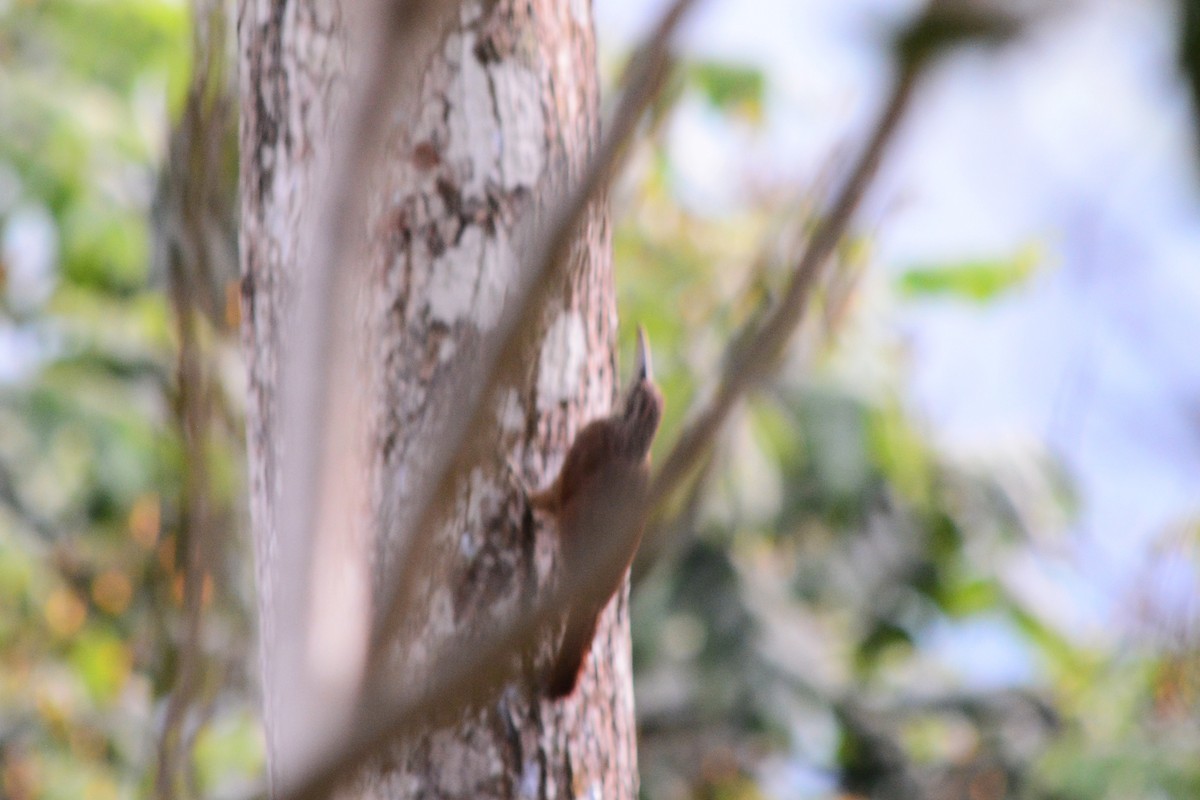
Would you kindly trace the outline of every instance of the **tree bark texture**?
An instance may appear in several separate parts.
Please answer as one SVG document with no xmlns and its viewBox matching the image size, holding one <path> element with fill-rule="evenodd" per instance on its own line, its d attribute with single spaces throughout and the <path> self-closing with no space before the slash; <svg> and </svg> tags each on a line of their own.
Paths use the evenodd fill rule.
<svg viewBox="0 0 1200 800">
<path fill-rule="evenodd" d="M 521 234 L 548 199 L 582 174 L 598 138 L 598 90 L 590 3 L 585 0 L 477 0 L 467 4 L 424 68 L 416 112 L 394 120 L 363 223 L 368 255 L 364 329 L 379 385 L 371 388 L 372 508 L 377 534 L 372 565 L 377 603 L 406 548 L 402 528 L 420 476 L 449 421 L 438 416 L 484 337 L 492 332 L 528 247 Z M 519 374 L 502 388 L 481 440 L 470 443 L 452 507 L 434 533 L 432 556 L 394 652 L 400 675 L 422 676 L 444 644 L 475 631 L 503 624 L 548 588 L 554 567 L 553 523 L 529 516 L 505 463 L 519 463 L 533 486 L 548 486 L 576 432 L 591 419 L 607 414 L 615 397 L 615 318 L 608 213 L 598 200 L 587 213 Z M 265 720 L 273 783 L 277 781 L 278 705 L 285 702 L 270 686 L 272 626 L 279 620 L 279 555 L 290 543 L 275 523 L 279 488 L 279 372 L 288 304 L 306 225 L 306 203 L 316 186 L 320 155 L 329 151 L 345 89 L 347 28 L 341 6 L 326 0 L 242 0 L 239 11 L 241 78 L 243 333 L 249 372 L 248 430 L 251 496 L 262 630 Z M 350 783 L 345 795 L 367 797 L 509 798 L 636 797 L 637 779 L 627 589 L 605 610 L 580 688 L 563 702 L 546 702 L 527 681 L 517 676 L 491 704 L 466 712 L 452 726 L 396 743 Z"/>
</svg>

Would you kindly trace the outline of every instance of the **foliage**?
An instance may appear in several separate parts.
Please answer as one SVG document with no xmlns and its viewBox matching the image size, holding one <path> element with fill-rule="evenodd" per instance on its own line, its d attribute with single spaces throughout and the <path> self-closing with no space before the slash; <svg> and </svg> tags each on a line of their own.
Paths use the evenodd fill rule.
<svg viewBox="0 0 1200 800">
<path fill-rule="evenodd" d="M 152 264 L 151 210 L 170 110 L 180 106 L 189 69 L 188 8 L 157 0 L 109 0 L 85 4 L 63 1 L 0 5 L 0 228 L 4 233 L 0 362 L 6 361 L 0 396 L 0 731 L 0 795 L 12 798 L 117 798 L 150 794 L 166 695 L 176 683 L 183 632 L 184 554 L 189 545 L 182 488 L 191 469 L 178 428 L 178 322 Z M 248 640 L 244 575 L 219 566 L 206 579 L 211 652 L 236 654 L 211 662 L 189 734 L 197 739 L 191 780 L 207 795 L 257 776 L 262 766 L 253 713 L 245 698 L 247 664 L 239 653 Z M 241 505 L 241 460 L 236 423 L 211 441 L 212 505 L 227 510 Z"/>
<path fill-rule="evenodd" d="M 952 296 L 975 301 L 988 301 L 1024 283 L 1036 270 L 1039 258 L 1036 248 L 1030 246 L 1006 260 L 987 260 L 944 266 L 915 266 L 901 276 L 899 286 L 901 293 L 909 297 L 924 296 Z"/>
<path fill-rule="evenodd" d="M 738 114 L 753 120 L 760 120 L 763 114 L 763 105 L 765 101 L 765 79 L 760 71 L 737 64 L 710 62 L 697 62 L 689 65 L 685 79 L 691 80 L 714 108 L 732 114 Z"/>
</svg>

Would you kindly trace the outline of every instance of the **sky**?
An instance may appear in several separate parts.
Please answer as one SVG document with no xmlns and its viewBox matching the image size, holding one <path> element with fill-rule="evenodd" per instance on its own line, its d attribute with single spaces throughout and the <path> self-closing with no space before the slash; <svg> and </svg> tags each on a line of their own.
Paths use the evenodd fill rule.
<svg viewBox="0 0 1200 800">
<path fill-rule="evenodd" d="M 907 403 L 945 453 L 1019 467 L 1032 452 L 1058 459 L 1078 494 L 1078 516 L 1005 566 L 1012 587 L 1055 615 L 1060 628 L 1084 639 L 1132 636 L 1131 596 L 1175 613 L 1195 614 L 1196 576 L 1182 564 L 1175 534 L 1185 522 L 1200 519 L 1200 307 L 1200 187 L 1188 98 L 1175 73 L 1173 4 L 1148 0 L 1084 0 L 1049 16 L 1004 51 L 971 51 L 949 58 L 930 77 L 862 217 L 877 233 L 876 266 L 886 277 L 916 266 L 1040 254 L 1031 279 L 983 307 L 952 299 L 899 303 L 887 311 L 907 354 Z M 754 64 L 768 76 L 768 110 L 762 131 L 732 129 L 699 102 L 683 101 L 669 132 L 674 161 L 685 196 L 700 210 L 718 214 L 737 205 L 745 171 L 803 182 L 861 139 L 888 85 L 890 71 L 880 44 L 887 29 L 921 5 L 907 0 L 705 0 L 681 36 L 688 53 Z M 596 0 L 601 50 L 620 51 L 637 42 L 663 2 Z M 1028 674 L 1019 658 L 1008 664 L 981 641 L 1005 634 L 968 632 L 968 651 L 986 654 L 963 667 L 988 683 Z M 964 651 L 947 646 L 947 659 Z"/>
</svg>

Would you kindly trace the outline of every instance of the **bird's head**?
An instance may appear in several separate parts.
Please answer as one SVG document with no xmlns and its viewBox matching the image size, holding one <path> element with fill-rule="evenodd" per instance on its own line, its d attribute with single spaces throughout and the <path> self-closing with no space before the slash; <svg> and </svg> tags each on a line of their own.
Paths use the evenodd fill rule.
<svg viewBox="0 0 1200 800">
<path fill-rule="evenodd" d="M 638 331 L 636 363 L 631 386 L 627 394 L 620 418 L 625 435 L 625 450 L 628 455 L 640 459 L 647 457 L 652 441 L 660 423 L 664 402 L 662 394 L 654 382 L 650 349 L 644 329 L 639 325 Z"/>
</svg>

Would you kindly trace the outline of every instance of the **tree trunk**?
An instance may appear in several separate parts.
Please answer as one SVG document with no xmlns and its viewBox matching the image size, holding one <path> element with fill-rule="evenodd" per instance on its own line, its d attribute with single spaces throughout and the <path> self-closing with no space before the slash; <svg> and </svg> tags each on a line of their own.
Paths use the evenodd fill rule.
<svg viewBox="0 0 1200 800">
<path fill-rule="evenodd" d="M 372 517 L 379 521 L 372 565 L 377 603 L 406 543 L 390 520 L 404 519 L 418 474 L 445 423 L 437 414 L 478 344 L 493 328 L 522 260 L 521 233 L 546 200 L 582 174 L 598 138 L 598 91 L 590 4 L 582 0 L 478 0 L 464 4 L 459 20 L 424 67 L 417 113 L 394 126 L 371 192 L 363 233 L 368 243 L 367 356 L 379 373 L 371 417 Z M 599 201 L 588 212 L 541 321 L 537 349 L 528 353 L 520 379 L 502 390 L 489 427 L 461 463 L 455 503 L 435 534 L 432 561 L 395 651 L 404 675 L 420 675 L 445 641 L 465 632 L 503 624 L 545 589 L 553 566 L 552 524 L 529 516 L 504 464 L 518 463 L 534 486 L 547 486 L 578 429 L 608 411 L 614 399 L 615 315 L 607 208 Z M 277 529 L 279 374 L 287 309 L 311 195 L 321 155 L 329 152 L 344 88 L 347 28 L 342 11 L 325 0 L 242 0 L 239 15 L 242 94 L 242 242 L 244 340 L 249 367 L 248 430 L 252 505 L 261 619 L 265 720 L 272 785 L 281 780 L 279 708 L 290 701 L 271 685 L 274 632 L 280 617 L 280 554 L 289 547 L 287 532 Z M 637 786 L 627 589 L 606 610 L 577 693 L 561 702 L 542 700 L 526 680 L 516 679 L 487 706 L 464 713 L 456 725 L 395 744 L 347 786 L 346 795 L 370 797 L 634 798 Z"/>
</svg>

